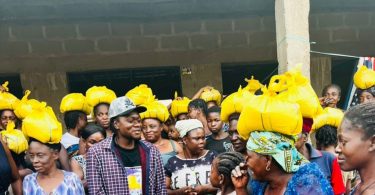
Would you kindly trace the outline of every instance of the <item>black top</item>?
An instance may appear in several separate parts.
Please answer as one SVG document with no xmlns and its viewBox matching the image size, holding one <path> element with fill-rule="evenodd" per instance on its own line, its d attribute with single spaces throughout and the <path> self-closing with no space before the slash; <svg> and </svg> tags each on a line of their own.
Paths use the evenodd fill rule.
<svg viewBox="0 0 375 195">
<path fill-rule="evenodd" d="M 233 147 L 229 137 L 228 135 L 226 138 L 219 140 L 215 140 L 211 135 L 206 138 L 206 142 L 205 149 L 215 151 L 219 154 L 222 153 L 230 151 L 233 151 Z"/>
<path fill-rule="evenodd" d="M 141 158 L 139 148 L 140 147 L 138 142 L 135 142 L 134 147 L 135 148 L 128 150 L 129 149 L 125 149 L 116 144 L 115 145 L 118 150 L 121 157 L 122 162 L 125 167 L 132 167 L 141 166 Z"/>
<path fill-rule="evenodd" d="M 0 193 L 2 194 L 7 191 L 9 186 L 11 182 L 12 176 L 11 168 L 4 149 L 2 144 L 0 142 Z"/>
</svg>

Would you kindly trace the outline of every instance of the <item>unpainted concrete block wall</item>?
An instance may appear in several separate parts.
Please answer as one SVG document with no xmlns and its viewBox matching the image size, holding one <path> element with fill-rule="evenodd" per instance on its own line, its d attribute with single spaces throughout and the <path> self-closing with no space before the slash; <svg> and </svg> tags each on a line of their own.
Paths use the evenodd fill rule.
<svg viewBox="0 0 375 195">
<path fill-rule="evenodd" d="M 141 67 L 170 66 L 191 67 L 193 75 L 181 76 L 184 94 L 190 95 L 205 84 L 211 84 L 220 90 L 222 84 L 220 63 L 247 63 L 276 61 L 276 40 L 274 8 L 274 0 L 232 0 L 160 1 L 148 0 L 138 2 L 123 0 L 86 0 L 64 1 L 30 0 L 24 2 L 4 0 L 0 6 L 2 11 L 0 23 L 0 73 L 21 73 L 23 88 L 35 90 L 32 96 L 46 101 L 57 110 L 62 95 L 68 92 L 65 79 L 56 79 L 58 92 L 46 93 L 41 90 L 53 91 L 47 81 L 50 74 L 63 78 L 66 72 L 75 72 L 95 70 Z M 334 52 L 355 55 L 369 56 L 375 54 L 375 0 L 365 0 L 360 4 L 355 0 L 338 1 L 314 0 L 311 4 L 310 25 L 310 41 L 317 43 L 310 46 L 312 50 Z M 321 89 L 320 85 L 330 82 L 328 77 L 323 81 L 315 79 L 330 70 L 329 63 L 324 63 L 323 67 L 310 70 L 324 73 L 311 74 L 315 89 Z M 312 59 L 312 63 L 322 64 Z"/>
</svg>

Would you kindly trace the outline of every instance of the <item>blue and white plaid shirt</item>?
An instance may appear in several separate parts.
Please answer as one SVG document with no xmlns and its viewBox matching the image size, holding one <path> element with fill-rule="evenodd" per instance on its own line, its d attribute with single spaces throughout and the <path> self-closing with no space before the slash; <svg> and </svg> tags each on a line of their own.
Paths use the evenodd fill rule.
<svg viewBox="0 0 375 195">
<path fill-rule="evenodd" d="M 128 182 L 125 169 L 117 155 L 116 155 L 113 137 L 109 137 L 90 148 L 87 157 L 87 177 L 89 194 L 103 194 L 124 195 L 129 194 Z M 146 181 L 142 181 L 142 183 L 145 187 L 146 195 L 165 195 L 167 194 L 164 171 L 161 159 L 160 153 L 157 148 L 150 143 L 143 141 L 139 141 L 139 146 L 146 152 L 146 168 L 142 170 L 146 170 Z"/>
</svg>

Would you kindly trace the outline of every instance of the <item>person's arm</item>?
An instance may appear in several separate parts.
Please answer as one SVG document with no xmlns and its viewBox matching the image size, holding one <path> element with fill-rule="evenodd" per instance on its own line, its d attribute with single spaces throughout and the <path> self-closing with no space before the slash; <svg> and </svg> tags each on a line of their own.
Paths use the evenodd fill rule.
<svg viewBox="0 0 375 195">
<path fill-rule="evenodd" d="M 70 162 L 70 166 L 73 173 L 74 172 L 82 181 L 84 178 L 84 174 L 82 169 L 78 162 L 73 158 L 72 158 Z"/>
<path fill-rule="evenodd" d="M 166 181 L 165 177 L 164 168 L 162 163 L 161 156 L 160 152 L 155 147 L 153 150 L 153 158 L 155 167 L 155 188 L 154 192 L 161 195 L 165 195 L 167 194 L 167 190 L 165 181 Z"/>
<path fill-rule="evenodd" d="M 345 195 L 349 195 L 352 188 L 351 182 L 352 183 L 350 179 L 346 180 L 348 181 L 344 181 L 346 182 L 346 187 L 345 185 L 346 189 Z"/>
<path fill-rule="evenodd" d="M 84 187 L 81 181 L 78 177 L 79 176 L 75 175 L 72 177 L 73 179 L 74 188 L 71 187 L 71 190 L 75 192 L 72 194 L 82 195 L 86 194 L 85 193 Z"/>
<path fill-rule="evenodd" d="M 25 176 L 26 176 L 33 173 L 31 169 L 25 168 L 20 168 L 22 169 L 18 169 L 19 174 L 22 180 Z"/>
<path fill-rule="evenodd" d="M 201 195 L 208 194 L 216 194 L 218 189 L 214 187 L 210 184 L 207 184 L 203 185 L 197 186 L 193 188 L 193 192 L 196 192 L 198 194 L 203 194 Z"/>
<path fill-rule="evenodd" d="M 96 194 L 94 195 L 101 194 L 105 194 L 105 190 L 103 188 L 104 184 L 102 183 L 100 163 L 99 164 L 99 159 L 97 158 L 96 151 L 91 148 L 92 149 L 88 151 L 87 156 L 86 172 L 87 182 L 88 186 L 89 194 Z"/>
<path fill-rule="evenodd" d="M 11 168 L 12 176 L 11 181 L 11 185 L 13 192 L 13 194 L 18 195 L 22 195 L 22 181 L 18 171 L 18 169 L 15 162 L 14 161 L 12 156 L 11 155 L 10 151 L 5 143 L 3 143 L 2 138 L 3 137 L 0 137 L 0 141 L 5 151 L 8 162 Z"/>
<path fill-rule="evenodd" d="M 337 161 L 337 158 L 335 158 L 332 162 L 332 167 L 331 182 L 333 190 L 335 194 L 343 194 L 346 192 L 346 188 L 345 188 L 343 179 L 341 170 L 339 165 Z"/>
<path fill-rule="evenodd" d="M 182 154 L 183 152 L 182 146 L 178 143 L 177 142 L 172 140 L 172 142 L 174 142 L 177 155 L 178 154 Z"/>
<path fill-rule="evenodd" d="M 199 99 L 204 90 L 208 89 L 212 89 L 214 87 L 208 86 L 204 86 L 206 87 L 203 87 L 196 92 L 198 93 L 194 94 L 194 96 L 190 99 L 194 100 L 195 99 Z"/>
<path fill-rule="evenodd" d="M 166 184 L 168 195 L 184 195 L 188 194 L 192 192 L 192 188 L 190 187 L 185 187 L 178 189 L 172 190 L 171 187 L 171 178 L 167 176 L 166 177 L 166 182 L 165 182 Z"/>
<path fill-rule="evenodd" d="M 246 188 L 244 189 L 235 189 L 236 193 L 236 195 L 248 195 L 249 194 Z"/>
<path fill-rule="evenodd" d="M 351 171 L 347 172 L 342 172 L 342 174 L 346 174 L 347 175 L 346 180 L 344 180 L 346 190 L 345 194 L 348 195 L 350 194 L 352 187 L 352 182 L 355 178 L 354 173 L 354 171 Z"/>
<path fill-rule="evenodd" d="M 247 170 L 247 167 L 245 163 L 240 163 L 240 165 L 239 165 L 233 170 L 232 171 L 231 175 L 232 175 L 231 179 L 235 189 L 237 195 L 247 195 L 248 193 L 247 189 L 247 185 L 249 181 L 250 176 Z"/>
<path fill-rule="evenodd" d="M 79 155 L 83 155 L 87 152 L 85 146 L 86 148 L 84 141 L 83 142 L 82 138 L 80 138 L 79 143 L 79 149 L 78 153 Z"/>
<path fill-rule="evenodd" d="M 63 170 L 70 172 L 71 170 L 70 164 L 69 161 L 69 157 L 67 151 L 63 145 L 61 145 L 61 149 L 59 153 L 59 161 L 61 165 Z"/>
</svg>

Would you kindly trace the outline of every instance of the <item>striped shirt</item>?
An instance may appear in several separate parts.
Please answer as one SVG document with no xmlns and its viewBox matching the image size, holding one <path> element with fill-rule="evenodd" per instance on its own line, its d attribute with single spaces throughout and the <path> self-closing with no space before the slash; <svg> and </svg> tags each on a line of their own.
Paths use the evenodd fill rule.
<svg viewBox="0 0 375 195">
<path fill-rule="evenodd" d="M 89 194 L 130 194 L 129 191 L 126 169 L 123 165 L 121 158 L 115 147 L 114 137 L 109 137 L 90 148 L 87 157 L 87 177 Z M 144 187 L 145 195 L 167 195 L 164 171 L 161 159 L 161 156 L 157 148 L 150 143 L 143 141 L 139 141 L 139 146 L 142 153 L 141 156 L 145 156 L 145 161 L 142 165 L 142 170 L 145 170 L 145 179 L 142 180 L 142 186 Z"/>
</svg>

